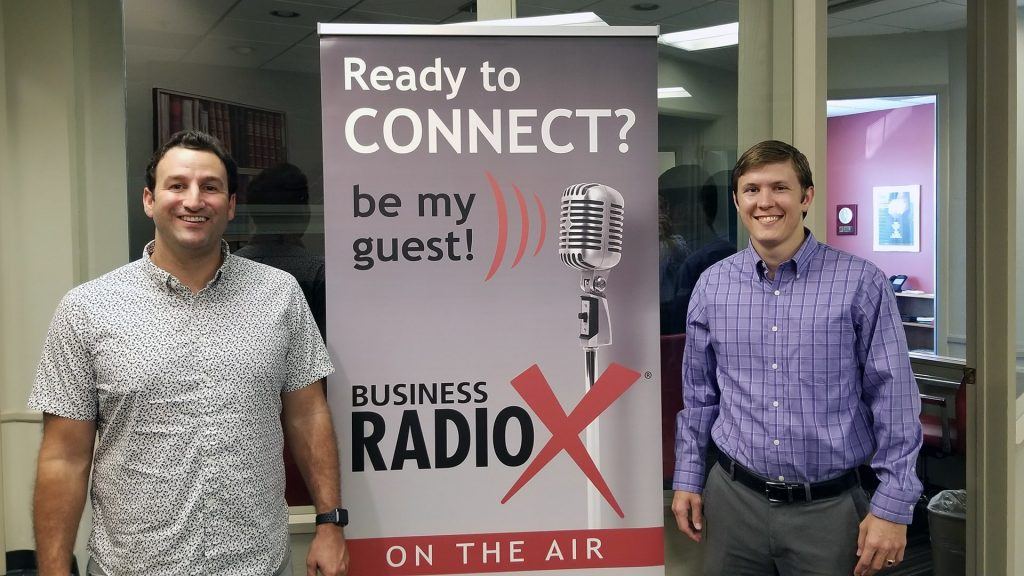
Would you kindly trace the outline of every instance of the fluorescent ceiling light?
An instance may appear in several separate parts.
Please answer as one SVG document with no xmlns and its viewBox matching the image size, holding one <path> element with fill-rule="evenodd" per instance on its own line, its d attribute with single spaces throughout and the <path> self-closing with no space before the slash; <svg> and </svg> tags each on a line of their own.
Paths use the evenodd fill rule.
<svg viewBox="0 0 1024 576">
<path fill-rule="evenodd" d="M 659 99 L 668 98 L 678 98 L 689 97 L 693 96 L 684 88 L 679 86 L 677 87 L 659 87 L 657 90 Z"/>
<path fill-rule="evenodd" d="M 695 51 L 734 45 L 738 45 L 738 22 L 728 24 L 664 34 L 659 37 L 659 42 L 688 51 Z"/>
<path fill-rule="evenodd" d="M 471 25 L 496 26 L 608 26 L 603 20 L 593 12 L 584 12 L 580 13 L 574 13 L 532 17 L 509 19 L 476 21 L 451 24 L 460 26 Z"/>
<path fill-rule="evenodd" d="M 891 109 L 935 103 L 935 96 L 931 95 L 921 96 L 889 97 L 833 100 L 827 100 L 827 117 L 835 117 L 862 113 L 874 111 L 891 110 Z"/>
</svg>

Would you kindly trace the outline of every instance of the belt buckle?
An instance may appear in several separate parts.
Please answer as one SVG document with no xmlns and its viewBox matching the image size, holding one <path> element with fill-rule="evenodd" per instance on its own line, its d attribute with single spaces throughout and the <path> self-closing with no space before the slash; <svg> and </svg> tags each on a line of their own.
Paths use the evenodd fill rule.
<svg viewBox="0 0 1024 576">
<path fill-rule="evenodd" d="M 793 494 L 793 485 L 782 482 L 767 481 L 765 484 L 765 495 L 770 503 L 791 503 L 794 501 Z M 772 494 L 781 494 L 785 496 L 781 498 Z"/>
</svg>

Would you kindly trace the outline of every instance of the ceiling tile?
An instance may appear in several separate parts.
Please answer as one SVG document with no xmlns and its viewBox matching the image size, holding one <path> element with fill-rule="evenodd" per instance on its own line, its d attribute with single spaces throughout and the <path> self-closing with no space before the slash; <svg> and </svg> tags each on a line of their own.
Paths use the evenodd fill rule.
<svg viewBox="0 0 1024 576">
<path fill-rule="evenodd" d="M 637 22 L 658 24 L 667 18 L 678 15 L 707 4 L 709 0 L 601 0 L 593 4 L 587 6 L 585 11 L 594 12 L 600 15 L 603 19 L 616 18 L 621 18 Z M 634 10 L 631 6 L 641 2 L 645 2 L 657 5 L 658 9 L 647 11 Z"/>
<path fill-rule="evenodd" d="M 516 10 L 517 17 L 523 18 L 528 17 L 535 17 L 542 16 L 557 15 L 569 13 L 561 10 L 542 6 L 518 4 Z"/>
<path fill-rule="evenodd" d="M 160 47 L 149 45 L 138 45 L 126 44 L 126 60 L 128 64 L 134 64 L 156 62 L 173 62 L 177 61 L 187 53 L 189 49 L 183 48 L 178 48 Z"/>
<path fill-rule="evenodd" d="M 469 0 L 432 0 L 428 1 L 418 0 L 363 0 L 357 8 L 362 11 L 384 14 L 392 14 L 400 16 L 425 19 L 435 22 L 439 22 L 457 13 L 460 7 L 466 4 Z"/>
<path fill-rule="evenodd" d="M 318 22 L 328 22 L 339 15 L 344 9 L 338 7 L 320 6 L 285 0 L 243 0 L 236 5 L 227 16 L 231 18 L 235 18 L 243 20 L 256 21 L 290 25 L 315 27 Z M 279 18 L 270 13 L 275 10 L 297 12 L 299 16 L 292 18 Z"/>
<path fill-rule="evenodd" d="M 594 12 L 591 8 L 598 0 L 522 0 L 517 2 L 517 15 L 521 15 L 519 9 L 525 6 L 530 6 L 534 8 L 540 8 L 554 10 L 561 12 Z M 642 0 L 633 0 L 637 2 Z"/>
<path fill-rule="evenodd" d="M 163 48 L 188 50 L 202 39 L 202 35 L 154 30 L 145 30 L 137 28 L 125 28 L 125 44 L 134 48 L 144 46 Z"/>
<path fill-rule="evenodd" d="M 440 22 L 444 24 L 453 24 L 458 23 L 473 22 L 477 21 L 477 15 L 472 13 L 462 11 L 458 11 Z"/>
<path fill-rule="evenodd" d="M 230 8 L 238 0 L 185 0 L 170 2 L 163 0 L 132 0 L 123 2 L 125 29 L 174 31 L 179 33 L 184 31 L 202 34 L 209 30 Z"/>
<path fill-rule="evenodd" d="M 403 24 L 426 24 L 435 23 L 434 21 L 425 19 L 384 13 L 378 13 L 360 10 L 351 10 L 332 21 L 339 23 L 358 23 Z"/>
<path fill-rule="evenodd" d="M 245 41 L 254 41 L 286 44 L 290 45 L 300 40 L 316 29 L 314 25 L 300 26 L 225 18 L 209 34 L 209 36 Z"/>
<path fill-rule="evenodd" d="M 629 18 L 615 14 L 606 14 L 598 14 L 604 22 L 605 22 L 609 25 L 616 26 L 643 26 L 650 22 L 646 20 L 640 20 Z"/>
<path fill-rule="evenodd" d="M 966 29 L 967 25 L 966 19 L 963 20 L 951 22 L 945 24 L 933 25 L 923 27 L 923 31 L 939 32 Z"/>
<path fill-rule="evenodd" d="M 849 24 L 835 27 L 828 30 L 828 37 L 839 37 L 862 36 L 892 34 L 907 33 L 907 29 L 862 22 L 854 22 Z"/>
<path fill-rule="evenodd" d="M 879 16 L 919 6 L 936 3 L 936 0 L 884 0 L 873 2 L 847 9 L 840 9 L 829 12 L 829 14 L 834 15 L 840 18 L 851 20 L 862 20 Z"/>
<path fill-rule="evenodd" d="M 866 20 L 865 22 L 870 23 L 901 27 L 918 30 L 925 29 L 930 26 L 938 26 L 966 20 L 966 7 L 943 3 L 938 3 L 930 5 L 909 9 Z"/>
<path fill-rule="evenodd" d="M 296 45 L 286 51 L 282 54 L 274 58 L 262 66 L 261 69 L 279 70 L 319 75 L 319 48 L 313 48 L 306 46 Z"/>
<path fill-rule="evenodd" d="M 714 2 L 666 19 L 661 22 L 661 33 L 667 33 L 725 24 L 739 21 L 739 6 L 731 2 Z"/>
<path fill-rule="evenodd" d="M 850 23 L 852 20 L 840 18 L 829 15 L 828 18 L 828 27 L 830 28 Z"/>
<path fill-rule="evenodd" d="M 192 49 L 181 61 L 190 63 L 255 68 L 272 59 L 289 47 L 287 44 L 280 44 L 249 41 L 241 42 L 237 40 L 226 38 L 207 37 Z M 247 54 L 239 53 L 235 48 L 239 46 L 244 46 L 252 50 Z"/>
<path fill-rule="evenodd" d="M 303 4 L 326 7 L 336 8 L 340 10 L 348 9 L 360 3 L 360 0 L 290 0 L 296 3 Z"/>
</svg>

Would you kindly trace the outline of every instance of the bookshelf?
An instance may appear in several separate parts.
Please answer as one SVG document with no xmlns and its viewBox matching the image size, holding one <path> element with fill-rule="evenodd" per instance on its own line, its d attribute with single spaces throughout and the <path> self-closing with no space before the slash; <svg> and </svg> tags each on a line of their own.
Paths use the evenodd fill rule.
<svg viewBox="0 0 1024 576">
<path fill-rule="evenodd" d="M 897 303 L 906 335 L 908 347 L 911 351 L 923 351 L 931 353 L 935 353 L 935 311 L 934 294 L 926 293 L 918 293 L 896 292 Z"/>
<path fill-rule="evenodd" d="M 263 169 L 287 160 L 285 112 L 261 108 L 154 87 L 153 92 L 154 126 L 154 150 L 177 131 L 190 128 L 205 131 L 215 136 L 223 143 L 238 165 L 243 182 Z"/>
</svg>

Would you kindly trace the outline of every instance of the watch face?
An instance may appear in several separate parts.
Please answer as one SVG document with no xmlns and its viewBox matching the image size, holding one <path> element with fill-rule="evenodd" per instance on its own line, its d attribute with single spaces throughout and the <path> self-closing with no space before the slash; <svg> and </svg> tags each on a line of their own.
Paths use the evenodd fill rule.
<svg viewBox="0 0 1024 576">
<path fill-rule="evenodd" d="M 848 224 L 852 221 L 853 213 L 851 209 L 847 207 L 844 207 L 839 210 L 838 215 L 838 219 L 840 223 L 844 224 Z"/>
</svg>

